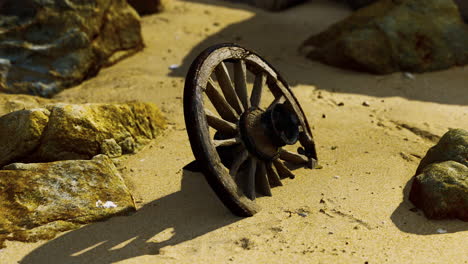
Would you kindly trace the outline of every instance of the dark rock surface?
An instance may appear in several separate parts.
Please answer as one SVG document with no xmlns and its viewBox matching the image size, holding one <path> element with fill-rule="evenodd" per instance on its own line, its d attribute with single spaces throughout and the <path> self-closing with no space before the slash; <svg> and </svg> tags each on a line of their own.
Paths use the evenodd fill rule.
<svg viewBox="0 0 468 264">
<path fill-rule="evenodd" d="M 377 0 L 346 0 L 346 1 L 350 7 L 354 9 L 358 9 L 369 5 L 375 2 L 377 2 Z M 460 13 L 465 21 L 466 22 L 468 22 L 468 1 L 464 0 L 453 0 L 458 7 Z"/>
<path fill-rule="evenodd" d="M 468 167 L 468 131 L 461 129 L 453 129 L 446 133 L 445 133 L 438 143 L 433 147 L 429 149 L 425 156 L 421 161 L 416 172 L 417 175 L 422 172 L 425 167 L 433 163 L 435 163 L 452 160 L 462 164 Z"/>
<path fill-rule="evenodd" d="M 71 0 L 67 1 L 53 0 L 49 1 L 31 0 L 4 0 L 0 9 L 0 90 L 9 93 L 26 93 L 48 97 L 68 87 L 78 84 L 84 80 L 93 76 L 104 66 L 108 65 L 143 48 L 139 16 L 128 4 L 125 0 L 91 0 L 87 1 Z"/>
<path fill-rule="evenodd" d="M 164 8 L 163 4 L 161 0 L 127 0 L 127 1 L 140 15 L 144 15 L 156 13 L 161 12 Z"/>
<path fill-rule="evenodd" d="M 358 9 L 369 5 L 377 1 L 375 0 L 346 0 L 346 1 L 350 7 L 354 9 Z"/>
<path fill-rule="evenodd" d="M 99 155 L 90 160 L 59 161 L 50 163 L 38 163 L 30 164 L 16 163 L 3 167 L 0 171 L 0 234 L 9 236 L 4 239 L 32 242 L 44 239 L 51 239 L 59 232 L 79 227 L 80 225 L 105 219 L 115 215 L 124 214 L 135 210 L 134 200 L 113 162 L 106 155 Z M 0 235 L 0 247 L 3 242 Z"/>
<path fill-rule="evenodd" d="M 304 0 L 248 0 L 249 3 L 257 7 L 271 11 L 280 11 L 298 4 L 306 1 Z"/>
<path fill-rule="evenodd" d="M 325 31 L 306 40 L 302 48 L 308 58 L 321 61 L 328 64 L 344 68 L 380 74 L 385 74 L 398 71 L 415 72 L 422 72 L 446 69 L 451 67 L 468 64 L 468 25 L 463 22 L 457 7 L 452 0 L 381 0 L 365 8 L 360 9 L 344 20 L 333 25 Z"/>
<path fill-rule="evenodd" d="M 464 221 L 468 221 L 468 131 L 461 129 L 453 129 L 446 133 L 435 146 L 428 150 L 426 156 L 422 159 L 415 176 L 411 187 L 409 198 L 418 208 L 422 209 L 427 217 L 433 219 L 458 218 Z"/>
<path fill-rule="evenodd" d="M 464 221 L 468 221 L 468 167 L 455 161 L 446 161 L 444 162 L 431 164 L 424 168 L 421 174 L 415 176 L 411 189 L 409 198 L 418 208 L 422 209 L 424 213 L 428 218 L 435 219 L 458 218 Z"/>
</svg>

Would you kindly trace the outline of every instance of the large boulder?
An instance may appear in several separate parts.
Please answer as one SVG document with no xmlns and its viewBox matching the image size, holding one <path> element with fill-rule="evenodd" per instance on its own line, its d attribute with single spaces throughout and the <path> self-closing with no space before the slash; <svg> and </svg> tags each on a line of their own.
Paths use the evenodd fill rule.
<svg viewBox="0 0 468 264">
<path fill-rule="evenodd" d="M 280 11 L 288 8 L 303 2 L 305 2 L 305 0 L 248 0 L 246 1 L 257 7 L 271 11 Z"/>
<path fill-rule="evenodd" d="M 0 149 L 0 166 L 2 166 L 16 160 L 19 160 L 36 150 L 40 143 L 42 135 L 49 121 L 50 112 L 47 109 L 41 108 L 29 110 L 21 110 L 5 115 L 0 118 L 0 145 L 2 146 Z"/>
<path fill-rule="evenodd" d="M 421 174 L 415 176 L 412 185 L 409 198 L 418 208 L 422 209 L 424 213 L 428 218 L 435 219 L 458 218 L 464 221 L 468 221 L 468 167 L 460 163 L 453 161 L 446 161 L 444 162 L 431 164 L 424 168 Z"/>
<path fill-rule="evenodd" d="M 11 112 L 21 110 L 42 107 L 55 101 L 48 99 L 35 96 L 26 95 L 18 94 L 0 94 L 0 116 L 4 115 Z"/>
<path fill-rule="evenodd" d="M 358 9 L 369 5 L 377 1 L 378 0 L 346 0 L 346 1 L 350 7 L 354 9 Z"/>
<path fill-rule="evenodd" d="M 468 222 L 468 131 L 461 129 L 453 129 L 446 133 L 435 146 L 428 150 L 426 156 L 422 159 L 412 183 L 409 198 L 418 208 L 422 209 L 427 217 L 432 219 L 457 218 Z"/>
<path fill-rule="evenodd" d="M 454 0 L 454 1 L 457 5 L 462 16 L 466 23 L 467 21 L 468 23 L 468 1 L 464 0 Z"/>
<path fill-rule="evenodd" d="M 32 242 L 37 240 L 53 238 L 57 232 L 69 230 L 84 224 L 105 219 L 115 215 L 121 215 L 135 210 L 134 200 L 118 171 L 111 160 L 106 155 L 99 155 L 90 160 L 59 161 L 50 163 L 38 163 L 30 164 L 16 163 L 3 167 L 0 171 L 0 246 L 6 237 L 11 240 L 15 240 Z"/>
<path fill-rule="evenodd" d="M 453 0 L 458 7 L 460 13 L 465 21 L 466 22 L 468 22 L 468 1 L 464 0 Z M 346 0 L 347 3 L 354 9 L 358 9 L 369 5 L 377 1 L 378 0 Z"/>
<path fill-rule="evenodd" d="M 39 108 L 12 112 L 0 118 L 0 146 L 0 166 L 13 162 L 38 162 L 77 159 L 89 159 L 98 154 L 107 154 L 113 157 L 119 156 L 119 152 L 125 154 L 132 153 L 140 148 L 150 140 L 160 134 L 165 127 L 165 120 L 156 105 L 145 103 L 128 103 L 126 104 L 59 104 L 49 105 L 45 108 Z"/>
<path fill-rule="evenodd" d="M 139 17 L 135 10 L 129 6 L 126 0 L 89 0 L 85 1 L 73 0 L 66 1 L 56 0 L 45 1 L 39 0 L 3 0 L 0 9 L 0 89 L 9 93 L 26 93 L 49 97 L 65 88 L 79 83 L 88 78 L 93 76 L 104 66 L 110 64 L 143 48 Z"/>
<path fill-rule="evenodd" d="M 434 163 L 452 160 L 462 164 L 468 167 L 468 131 L 463 129 L 452 129 L 445 133 L 436 145 L 428 150 L 425 156 L 421 161 L 417 169 L 416 174 L 421 173 L 425 167 L 433 163 Z"/>
<path fill-rule="evenodd" d="M 440 70 L 456 66 L 468 64 L 468 26 L 463 21 L 456 6 L 452 0 L 381 0 L 365 8 L 360 9 L 344 20 L 333 25 L 325 31 L 306 40 L 303 45 L 302 49 L 309 58 L 321 61 L 328 64 L 349 69 L 381 74 L 391 73 L 396 71 L 421 72 Z"/>
<path fill-rule="evenodd" d="M 154 13 L 161 12 L 164 8 L 164 4 L 162 0 L 127 0 L 130 5 L 141 15 L 153 14 Z"/>
</svg>

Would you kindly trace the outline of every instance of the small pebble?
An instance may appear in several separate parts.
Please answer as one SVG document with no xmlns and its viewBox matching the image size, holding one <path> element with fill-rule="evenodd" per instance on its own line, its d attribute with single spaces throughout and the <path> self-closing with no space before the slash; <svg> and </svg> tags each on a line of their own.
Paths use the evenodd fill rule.
<svg viewBox="0 0 468 264">
<path fill-rule="evenodd" d="M 334 176 L 335 179 L 340 179 L 340 176 Z"/>
<path fill-rule="evenodd" d="M 369 102 L 365 101 L 362 103 L 363 106 L 368 107 L 370 106 Z"/>
<path fill-rule="evenodd" d="M 100 200 L 99 199 L 96 203 L 96 207 L 101 208 L 115 208 L 118 206 L 115 203 L 111 201 L 107 201 L 104 203 Z"/>
<path fill-rule="evenodd" d="M 340 106 L 344 106 L 344 104 L 345 103 L 341 102 L 336 105 Z"/>
<path fill-rule="evenodd" d="M 169 69 L 173 70 L 178 68 L 181 66 L 177 64 L 173 64 L 169 66 Z"/>
<path fill-rule="evenodd" d="M 447 233 L 447 230 L 443 229 L 444 228 L 439 228 L 438 230 L 437 228 L 437 233 L 442 234 Z"/>
<path fill-rule="evenodd" d="M 412 74 L 408 72 L 404 72 L 403 75 L 405 78 L 413 80 L 415 79 L 415 76 Z"/>
</svg>

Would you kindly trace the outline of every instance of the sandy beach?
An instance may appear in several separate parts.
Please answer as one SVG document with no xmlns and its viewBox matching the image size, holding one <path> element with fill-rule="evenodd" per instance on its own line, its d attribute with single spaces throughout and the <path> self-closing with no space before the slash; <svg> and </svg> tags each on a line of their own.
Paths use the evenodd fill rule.
<svg viewBox="0 0 468 264">
<path fill-rule="evenodd" d="M 152 142 L 141 151 L 124 159 L 120 165 L 121 172 L 133 194 L 139 209 L 132 215 L 114 218 L 62 234 L 53 240 L 34 243 L 6 242 L 6 248 L 0 250 L 0 263 L 42 264 L 53 263 L 272 263 L 468 263 L 468 223 L 457 220 L 430 221 L 407 200 L 410 180 L 426 151 L 450 128 L 468 129 L 468 66 L 437 72 L 407 75 L 400 73 L 380 76 L 343 70 L 305 59 L 297 49 L 304 40 L 350 14 L 351 10 L 341 3 L 323 0 L 311 1 L 279 13 L 271 13 L 245 5 L 213 0 L 173 0 L 163 13 L 142 17 L 142 29 L 146 48 L 137 54 L 101 71 L 96 77 L 54 96 L 54 100 L 72 103 L 145 101 L 157 104 L 168 119 L 168 128 L 162 136 Z M 235 42 L 256 51 L 279 70 L 288 82 L 303 108 L 313 130 L 321 170 L 297 169 L 296 178 L 284 180 L 284 186 L 272 189 L 273 196 L 256 199 L 263 210 L 251 218 L 236 217 L 222 205 L 201 174 L 183 169 L 193 158 L 184 123 L 182 99 L 185 76 L 192 60 L 208 46 L 223 42 Z"/>
</svg>

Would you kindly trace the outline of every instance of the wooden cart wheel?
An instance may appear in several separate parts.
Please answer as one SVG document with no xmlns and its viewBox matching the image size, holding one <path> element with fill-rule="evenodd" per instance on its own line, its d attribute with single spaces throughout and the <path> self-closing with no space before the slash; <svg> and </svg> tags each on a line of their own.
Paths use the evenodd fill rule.
<svg viewBox="0 0 468 264">
<path fill-rule="evenodd" d="M 193 153 L 208 182 L 222 202 L 237 216 L 251 216 L 260 210 L 254 201 L 257 194 L 271 196 L 271 188 L 282 185 L 281 178 L 294 178 L 291 168 L 304 167 L 313 168 L 317 160 L 315 147 L 310 127 L 302 110 L 287 84 L 273 67 L 253 52 L 235 44 L 220 44 L 208 48 L 198 56 L 192 64 L 186 78 L 184 92 L 184 114 L 187 130 Z M 298 144 L 296 151 L 290 149 Z"/>
</svg>

